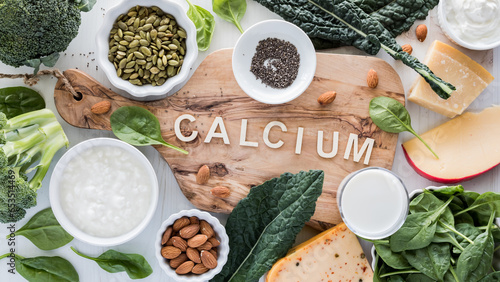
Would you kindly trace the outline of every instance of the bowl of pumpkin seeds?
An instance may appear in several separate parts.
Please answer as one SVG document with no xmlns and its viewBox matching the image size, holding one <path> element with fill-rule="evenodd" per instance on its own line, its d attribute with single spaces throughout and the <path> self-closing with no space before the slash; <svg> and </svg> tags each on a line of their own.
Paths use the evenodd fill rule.
<svg viewBox="0 0 500 282">
<path fill-rule="evenodd" d="M 185 9 L 173 0 L 124 0 L 106 13 L 103 24 L 96 37 L 97 49 L 97 60 L 112 85 L 127 92 L 127 97 L 138 100 L 152 100 L 161 99 L 176 92 L 187 82 L 191 68 L 197 57 L 198 51 L 196 40 L 196 29 L 192 21 L 187 17 Z"/>
</svg>

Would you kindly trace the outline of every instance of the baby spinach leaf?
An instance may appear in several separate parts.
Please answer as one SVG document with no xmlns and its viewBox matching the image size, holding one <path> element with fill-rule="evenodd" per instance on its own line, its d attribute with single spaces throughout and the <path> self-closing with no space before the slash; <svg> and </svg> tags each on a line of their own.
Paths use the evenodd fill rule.
<svg viewBox="0 0 500 282">
<path fill-rule="evenodd" d="M 423 274 L 409 274 L 405 281 L 408 282 L 414 282 L 433 281 L 437 281 L 432 279 L 431 279 L 427 276 Z"/>
<path fill-rule="evenodd" d="M 213 7 L 213 11 L 221 18 L 226 21 L 231 22 L 236 26 L 241 33 L 243 33 L 243 30 L 240 24 L 240 22 L 244 15 L 245 14 L 247 5 L 246 0 L 212 0 Z"/>
<path fill-rule="evenodd" d="M 434 190 L 433 190 L 430 192 L 438 197 L 440 196 L 438 195 L 455 195 L 464 192 L 464 189 L 462 185 L 458 185 L 456 186 L 450 186 Z M 427 189 L 426 191 L 428 191 Z"/>
<path fill-rule="evenodd" d="M 424 274 L 433 279 L 441 281 L 451 265 L 450 262 L 451 255 L 450 254 L 450 244 L 441 244 L 431 243 L 430 245 L 424 248 L 419 249 L 415 250 L 408 250 L 402 253 L 405 258 L 406 258 L 410 265 Z"/>
<path fill-rule="evenodd" d="M 473 241 L 482 233 L 479 229 L 472 224 L 464 223 L 460 223 L 455 226 L 456 230 L 468 238 Z M 470 241 L 466 240 L 458 235 L 457 240 L 458 244 L 459 243 L 462 248 L 460 250 L 456 248 L 452 249 L 454 253 L 461 253 L 469 244 L 470 246 Z"/>
<path fill-rule="evenodd" d="M 4 113 L 8 119 L 29 112 L 45 108 L 46 104 L 43 98 L 39 93 L 32 89 L 25 87 L 8 87 L 0 89 L 0 112 Z"/>
<path fill-rule="evenodd" d="M 491 273 L 482 278 L 479 282 L 495 282 L 500 281 L 500 271 L 496 271 L 496 272 Z"/>
<path fill-rule="evenodd" d="M 15 232 L 16 237 L 20 235 L 25 237 L 41 250 L 52 250 L 63 246 L 73 240 L 73 237 L 64 230 L 60 225 L 52 212 L 51 208 L 47 208 L 34 215 L 25 225 Z"/>
<path fill-rule="evenodd" d="M 223 281 L 257 281 L 266 271 L 270 269 L 275 261 L 284 256 L 293 244 L 298 233 L 314 213 L 317 199 L 322 191 L 324 171 L 312 170 L 308 172 L 301 171 L 297 174 L 285 173 L 278 178 L 274 178 L 258 186 L 251 189 L 247 197 L 241 200 L 229 216 L 226 226 L 229 242 L 230 251 L 227 262 L 222 270 L 212 281 L 218 282 Z"/>
<path fill-rule="evenodd" d="M 426 142 L 414 131 L 411 125 L 411 119 L 409 113 L 403 105 L 395 99 L 387 97 L 376 97 L 371 100 L 369 106 L 369 113 L 372 120 L 378 127 L 384 131 L 392 133 L 398 133 L 406 131 L 410 132 L 420 140 L 432 153 L 437 158 L 439 158 Z"/>
<path fill-rule="evenodd" d="M 411 268 L 411 267 L 406 258 L 400 253 L 393 252 L 390 247 L 389 244 L 385 243 L 381 243 L 380 241 L 374 241 L 374 247 L 375 245 L 376 252 L 383 260 L 386 264 L 392 268 L 397 269 L 406 269 Z"/>
<path fill-rule="evenodd" d="M 74 252 L 80 256 L 94 261 L 103 269 L 108 272 L 112 273 L 116 273 L 125 271 L 131 279 L 141 279 L 146 277 L 150 275 L 153 271 L 150 265 L 142 255 L 136 254 L 127 254 L 123 253 L 113 250 L 109 250 L 105 252 L 96 258 L 91 257 L 83 254 L 79 252 L 71 246 L 71 248 Z"/>
<path fill-rule="evenodd" d="M 80 280 L 77 272 L 70 262 L 63 258 L 57 256 L 53 257 L 42 256 L 31 258 L 25 258 L 15 254 L 15 264 L 17 272 L 28 281 L 33 282 L 43 282 L 47 281 L 56 282 L 76 282 Z M 0 256 L 0 259 L 7 257 L 11 254 L 10 253 Z"/>
<path fill-rule="evenodd" d="M 197 5 L 193 5 L 189 0 L 186 0 L 189 6 L 187 13 L 188 17 L 192 20 L 196 27 L 197 31 L 197 43 L 199 51 L 206 51 L 210 46 L 215 26 L 215 21 L 214 17 L 210 12 L 203 8 Z"/>
<path fill-rule="evenodd" d="M 450 232 L 442 233 L 438 233 L 436 232 L 432 241 L 432 243 L 448 243 L 453 245 L 455 250 L 456 249 L 460 251 L 460 252 L 464 250 L 463 249 L 461 245 L 458 242 L 456 238 L 454 233 Z"/>
<path fill-rule="evenodd" d="M 135 146 L 162 145 L 186 154 L 189 152 L 168 143 L 164 140 L 161 134 L 160 124 L 156 116 L 146 109 L 136 106 L 126 106 L 119 108 L 113 112 L 110 118 L 111 127 L 114 134 L 123 141 Z"/>
<path fill-rule="evenodd" d="M 500 194 L 498 194 L 494 192 L 485 192 L 476 198 L 474 202 L 467 208 L 456 214 L 457 215 L 459 215 L 466 212 L 483 207 L 487 207 L 491 205 L 499 215 L 500 213 Z"/>
</svg>

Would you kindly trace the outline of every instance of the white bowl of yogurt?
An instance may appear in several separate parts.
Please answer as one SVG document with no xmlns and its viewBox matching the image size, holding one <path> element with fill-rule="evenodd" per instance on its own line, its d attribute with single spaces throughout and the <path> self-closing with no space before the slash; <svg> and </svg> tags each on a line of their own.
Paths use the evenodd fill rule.
<svg viewBox="0 0 500 282">
<path fill-rule="evenodd" d="M 99 246 L 112 246 L 124 243 L 132 239 L 145 229 L 153 216 L 157 205 L 158 197 L 158 183 L 156 175 L 152 166 L 146 157 L 134 147 L 120 140 L 109 138 L 95 138 L 80 143 L 66 152 L 57 164 L 52 174 L 49 193 L 50 201 L 54 214 L 63 228 L 75 238 L 86 243 Z"/>
<path fill-rule="evenodd" d="M 439 2 L 438 11 L 438 15 L 439 23 L 444 33 L 450 40 L 463 47 L 473 50 L 485 50 L 492 49 L 500 45 L 500 0 L 443 0 Z"/>
</svg>

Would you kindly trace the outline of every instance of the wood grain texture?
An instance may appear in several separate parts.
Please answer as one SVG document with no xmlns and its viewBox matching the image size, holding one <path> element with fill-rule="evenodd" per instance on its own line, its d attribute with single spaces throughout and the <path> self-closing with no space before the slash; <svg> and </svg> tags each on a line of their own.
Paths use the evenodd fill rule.
<svg viewBox="0 0 500 282">
<path fill-rule="evenodd" d="M 198 208 L 214 212 L 229 213 L 241 198 L 245 197 L 251 188 L 285 172 L 297 172 L 301 170 L 320 169 L 325 170 L 325 180 L 322 194 L 317 203 L 316 211 L 309 225 L 318 229 L 325 229 L 341 221 L 336 202 L 336 191 L 341 180 L 349 173 L 365 167 L 361 160 L 358 164 L 351 157 L 347 161 L 343 157 L 350 132 L 359 136 L 360 146 L 368 136 L 376 140 L 369 165 L 391 169 L 398 135 L 383 132 L 372 123 L 368 113 L 368 104 L 371 99 L 378 96 L 392 97 L 404 103 L 404 91 L 399 77 L 392 67 L 384 61 L 373 57 L 326 54 L 318 53 L 316 74 L 309 88 L 298 98 L 291 102 L 280 105 L 263 104 L 248 97 L 239 87 L 233 75 L 231 65 L 231 48 L 212 53 L 203 61 L 190 80 L 180 91 L 168 98 L 151 102 L 137 102 L 122 97 L 111 91 L 83 72 L 76 70 L 68 70 L 64 72 L 76 91 L 82 94 L 82 100 L 75 100 L 60 81 L 55 85 L 55 104 L 61 116 L 71 125 L 82 128 L 110 130 L 109 117 L 114 110 L 122 106 L 135 105 L 145 107 L 158 117 L 162 128 L 162 134 L 166 141 L 190 151 L 187 156 L 164 147 L 155 147 L 169 164 L 185 196 Z M 226 145 L 216 137 L 208 145 L 203 141 L 213 121 L 218 115 L 223 118 L 231 144 Z M 197 118 L 193 123 L 182 122 L 181 127 L 186 134 L 195 130 L 199 132 L 198 136 L 193 142 L 185 143 L 176 138 L 173 127 L 175 119 L 182 114 L 191 114 Z M 339 145 L 337 155 L 330 159 L 321 158 L 316 152 L 317 130 L 324 130 L 324 151 L 329 152 L 332 147 L 333 131 L 339 131 Z M 263 132 L 267 122 L 282 121 L 287 127 L 287 132 L 282 132 L 275 128 L 270 135 L 270 141 L 284 140 L 284 145 L 278 149 L 268 148 L 263 141 Z M 241 120 L 248 118 L 247 140 L 260 143 L 258 148 L 239 146 Z M 91 105 L 104 100 L 109 100 L 112 106 L 111 111 L 103 115 L 96 115 L 90 112 Z M 203 164 L 210 166 L 211 176 L 206 185 L 196 185 L 196 173 Z M 330 105 L 320 106 L 315 99 L 328 90 L 334 90 L 338 93 L 335 101 Z M 224 199 L 214 198 L 208 191 L 218 185 L 231 188 L 231 196 Z M 367 88 L 365 75 L 370 69 L 375 69 L 379 76 L 379 86 L 374 89 Z M 298 127 L 304 127 L 302 154 L 294 154 Z"/>
</svg>

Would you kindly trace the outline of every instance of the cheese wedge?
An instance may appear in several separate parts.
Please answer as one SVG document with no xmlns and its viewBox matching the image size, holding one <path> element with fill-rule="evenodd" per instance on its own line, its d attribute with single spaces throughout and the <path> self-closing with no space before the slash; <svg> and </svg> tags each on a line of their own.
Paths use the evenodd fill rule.
<svg viewBox="0 0 500 282">
<path fill-rule="evenodd" d="M 451 95 L 451 97 L 445 100 L 438 96 L 425 81 L 422 77 L 419 76 L 410 90 L 410 94 L 408 100 L 445 116 L 452 118 L 463 113 L 463 112 L 495 78 L 479 64 L 461 52 L 450 46 L 439 41 L 434 41 L 427 53 L 424 63 L 439 77 L 455 86 L 456 90 Z"/>
<path fill-rule="evenodd" d="M 440 158 L 436 159 L 423 144 L 416 138 L 409 140 L 402 145 L 407 159 L 411 166 L 421 175 L 431 180 L 444 183 L 454 183 L 470 179 L 483 173 L 496 166 L 500 161 L 500 127 L 497 122 L 500 121 L 500 106 L 495 106 L 486 109 L 477 114 L 468 112 L 437 127 L 421 135 L 421 136 L 433 149 Z"/>
<path fill-rule="evenodd" d="M 266 282 L 291 282 L 342 281 L 371 282 L 373 279 L 373 273 L 358 241 L 356 236 L 348 229 L 344 223 L 342 223 L 320 234 L 290 250 L 287 256 L 277 261 L 267 275 Z"/>
</svg>

